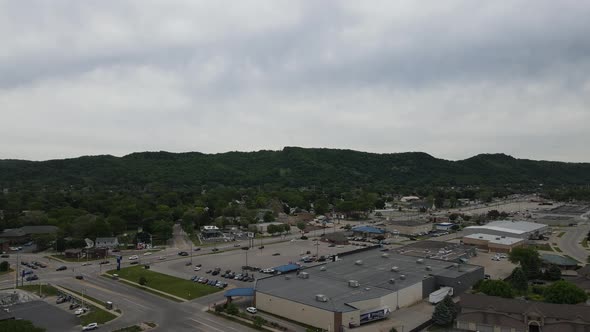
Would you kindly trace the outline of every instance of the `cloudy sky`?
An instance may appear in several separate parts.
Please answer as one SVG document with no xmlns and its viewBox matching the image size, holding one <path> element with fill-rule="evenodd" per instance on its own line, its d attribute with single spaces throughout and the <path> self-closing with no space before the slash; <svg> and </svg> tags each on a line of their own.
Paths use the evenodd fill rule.
<svg viewBox="0 0 590 332">
<path fill-rule="evenodd" d="M 269 149 L 278 150 L 285 146 L 344 148 L 381 153 L 423 151 L 444 159 L 463 159 L 479 153 L 501 152 L 523 158 L 590 162 L 590 2 L 574 0 L 486 1 L 325 1 L 253 1 L 172 1 L 111 1 L 9 0 L 0 2 L 0 157 L 39 160 L 101 154 L 123 155 L 137 151 L 197 151 L 209 153 Z"/>
</svg>

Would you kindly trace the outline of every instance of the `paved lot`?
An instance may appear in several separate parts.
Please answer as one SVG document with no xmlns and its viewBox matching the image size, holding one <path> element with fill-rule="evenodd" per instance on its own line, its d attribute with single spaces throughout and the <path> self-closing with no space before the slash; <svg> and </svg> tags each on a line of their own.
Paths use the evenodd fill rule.
<svg viewBox="0 0 590 332">
<path fill-rule="evenodd" d="M 191 257 L 184 257 L 184 259 L 163 261 L 153 261 L 151 269 L 155 271 L 183 278 L 188 279 L 195 275 L 204 276 L 209 276 L 204 272 L 219 266 L 223 271 L 228 270 L 241 272 L 241 267 L 245 265 L 255 266 L 261 268 L 269 268 L 294 262 L 298 262 L 304 255 L 325 255 L 336 254 L 344 251 L 359 248 L 351 245 L 333 247 L 329 247 L 327 243 L 320 242 L 316 247 L 313 240 L 294 240 L 287 242 L 279 243 L 271 245 L 265 245 L 265 249 L 260 249 L 256 247 L 246 250 L 239 249 L 211 254 L 201 254 L 192 257 L 192 265 L 186 267 L 186 263 L 191 261 Z M 238 281 L 231 282 L 238 287 L 253 287 L 253 283 L 246 283 Z M 201 271 L 194 271 L 195 264 L 202 264 Z M 266 276 L 265 274 L 259 273 L 255 273 L 256 277 Z M 217 279 L 224 280 L 218 276 Z M 310 254 L 306 254 L 309 250 Z"/>
<path fill-rule="evenodd" d="M 586 236 L 590 230 L 590 225 L 587 224 L 587 222 L 582 222 L 578 226 L 565 228 L 560 229 L 560 230 L 550 238 L 552 243 L 556 242 L 563 253 L 569 255 L 583 264 L 586 264 L 587 258 L 590 254 L 588 250 L 581 245 L 581 243 Z M 567 231 L 562 237 L 555 236 L 562 231 Z"/>
<path fill-rule="evenodd" d="M 18 318 L 32 321 L 37 326 L 41 326 L 47 329 L 47 332 L 52 332 L 77 331 L 81 330 L 77 317 L 73 314 L 56 307 L 43 301 L 33 301 L 27 303 L 15 305 L 10 308 L 11 312 Z"/>
<path fill-rule="evenodd" d="M 469 264 L 479 265 L 484 267 L 485 274 L 489 274 L 492 279 L 503 279 L 509 276 L 517 265 L 513 264 L 507 259 L 502 259 L 499 261 L 494 261 L 491 259 L 496 253 L 487 253 L 478 251 L 478 255 L 469 259 Z"/>
</svg>

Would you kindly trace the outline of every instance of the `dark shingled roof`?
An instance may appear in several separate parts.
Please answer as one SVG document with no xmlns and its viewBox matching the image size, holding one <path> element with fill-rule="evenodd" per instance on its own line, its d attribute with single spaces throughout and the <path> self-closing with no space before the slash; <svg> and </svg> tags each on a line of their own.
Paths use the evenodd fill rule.
<svg viewBox="0 0 590 332">
<path fill-rule="evenodd" d="M 461 295 L 460 306 L 463 308 L 486 310 L 492 309 L 494 311 L 501 313 L 509 313 L 520 314 L 531 311 L 535 311 L 547 317 L 569 320 L 580 320 L 590 324 L 590 306 L 582 305 L 556 304 L 523 300 L 515 299 L 508 299 L 499 297 L 476 294 L 470 294 L 466 293 Z"/>
</svg>

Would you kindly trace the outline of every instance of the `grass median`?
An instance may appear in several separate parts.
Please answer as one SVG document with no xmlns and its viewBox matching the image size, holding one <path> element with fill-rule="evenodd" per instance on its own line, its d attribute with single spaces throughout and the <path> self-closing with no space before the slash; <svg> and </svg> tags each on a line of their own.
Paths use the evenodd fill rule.
<svg viewBox="0 0 590 332">
<path fill-rule="evenodd" d="M 146 281 L 145 286 L 188 300 L 190 300 L 214 293 L 221 290 L 215 287 L 201 284 L 180 278 L 144 269 L 143 266 L 134 266 L 121 269 L 120 271 L 114 270 L 108 271 L 109 274 L 117 274 L 122 279 L 130 281 L 138 284 L 142 276 Z"/>
</svg>

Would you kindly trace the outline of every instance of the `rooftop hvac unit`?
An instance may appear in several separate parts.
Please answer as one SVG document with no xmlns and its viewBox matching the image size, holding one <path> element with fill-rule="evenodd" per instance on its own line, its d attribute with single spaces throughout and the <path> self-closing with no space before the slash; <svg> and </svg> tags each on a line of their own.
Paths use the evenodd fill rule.
<svg viewBox="0 0 590 332">
<path fill-rule="evenodd" d="M 349 287 L 355 288 L 359 287 L 359 282 L 356 280 L 349 280 L 348 283 Z"/>
<path fill-rule="evenodd" d="M 320 271 L 326 271 L 326 267 L 325 266 L 321 266 L 323 267 L 320 267 Z"/>
<path fill-rule="evenodd" d="M 383 258 L 388 258 L 389 256 L 389 254 L 385 253 L 384 253 L 380 256 Z"/>
<path fill-rule="evenodd" d="M 301 272 L 300 274 L 299 272 L 299 278 L 306 279 L 310 278 L 309 277 L 309 273 L 305 272 Z"/>
<path fill-rule="evenodd" d="M 317 294 L 315 297 L 316 301 L 321 302 L 326 302 L 328 301 L 328 297 L 325 295 L 321 294 Z"/>
<path fill-rule="evenodd" d="M 500 237 L 496 237 L 495 240 L 500 240 L 501 238 Z"/>
<path fill-rule="evenodd" d="M 423 264 L 424 262 L 424 260 L 422 259 L 417 259 L 416 262 L 418 264 Z"/>
<path fill-rule="evenodd" d="M 392 278 L 390 279 L 389 280 L 390 285 L 391 284 L 395 284 L 395 280 L 396 279 Z"/>
<path fill-rule="evenodd" d="M 355 264 L 358 265 L 362 265 L 363 263 L 363 261 L 362 260 L 359 260 L 355 261 Z"/>
<path fill-rule="evenodd" d="M 391 269 L 392 272 L 399 272 L 399 267 L 395 266 L 394 265 Z"/>
<path fill-rule="evenodd" d="M 426 266 L 425 269 L 427 271 L 432 271 L 432 267 L 430 266 Z"/>
<path fill-rule="evenodd" d="M 400 274 L 400 279 L 403 280 L 407 279 L 406 278 L 406 276 L 402 274 L 401 276 Z"/>
</svg>

